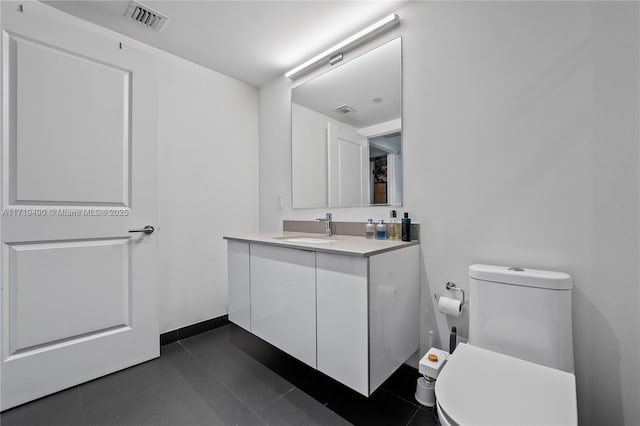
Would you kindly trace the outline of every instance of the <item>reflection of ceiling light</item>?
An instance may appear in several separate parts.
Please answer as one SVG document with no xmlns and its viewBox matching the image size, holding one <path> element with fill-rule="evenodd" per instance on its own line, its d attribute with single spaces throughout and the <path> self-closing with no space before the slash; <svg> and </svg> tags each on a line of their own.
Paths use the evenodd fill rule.
<svg viewBox="0 0 640 426">
<path fill-rule="evenodd" d="M 375 103 L 382 103 L 383 99 L 379 97 L 375 98 L 372 100 L 374 104 Z"/>
<path fill-rule="evenodd" d="M 334 111 L 340 112 L 344 114 L 348 113 L 354 110 L 353 108 L 345 104 L 334 108 Z"/>
<path fill-rule="evenodd" d="M 328 49 L 289 71 L 284 76 L 292 80 L 300 76 L 305 72 L 310 70 L 321 63 L 321 61 L 333 56 L 337 53 L 343 53 L 352 47 L 376 34 L 378 34 L 394 25 L 398 23 L 400 18 L 397 14 L 391 14 L 339 43 Z"/>
</svg>

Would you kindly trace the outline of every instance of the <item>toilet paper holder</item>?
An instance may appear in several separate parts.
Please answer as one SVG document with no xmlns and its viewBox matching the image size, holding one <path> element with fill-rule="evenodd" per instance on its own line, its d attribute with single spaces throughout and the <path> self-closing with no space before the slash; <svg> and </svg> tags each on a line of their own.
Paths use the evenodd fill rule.
<svg viewBox="0 0 640 426">
<path fill-rule="evenodd" d="M 461 307 L 465 305 L 465 294 L 464 290 L 458 287 L 455 283 L 451 282 L 447 282 L 445 286 L 446 290 L 448 290 L 454 292 L 460 292 L 462 297 L 461 302 Z M 439 297 L 437 293 L 436 295 L 434 292 L 434 297 L 436 301 L 439 301 Z"/>
</svg>

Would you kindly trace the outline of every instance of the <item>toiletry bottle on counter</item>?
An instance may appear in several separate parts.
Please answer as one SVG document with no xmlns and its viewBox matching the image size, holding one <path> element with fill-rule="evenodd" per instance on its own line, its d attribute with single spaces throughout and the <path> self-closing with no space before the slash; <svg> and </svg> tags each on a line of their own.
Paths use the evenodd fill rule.
<svg viewBox="0 0 640 426">
<path fill-rule="evenodd" d="M 368 219 L 368 221 L 366 225 L 365 226 L 365 237 L 368 239 L 373 239 L 375 235 L 375 226 L 373 223 L 372 219 Z"/>
<path fill-rule="evenodd" d="M 387 227 L 384 223 L 384 220 L 381 219 L 379 223 L 379 224 L 376 225 L 376 239 L 383 240 L 387 239 Z"/>
<path fill-rule="evenodd" d="M 399 222 L 398 222 L 396 210 L 391 210 L 390 215 L 390 222 L 387 226 L 388 234 L 388 238 L 392 240 L 399 240 L 401 236 L 401 227 Z"/>
<path fill-rule="evenodd" d="M 402 241 L 411 241 L 411 220 L 407 212 L 404 213 L 404 217 L 402 220 Z"/>
</svg>

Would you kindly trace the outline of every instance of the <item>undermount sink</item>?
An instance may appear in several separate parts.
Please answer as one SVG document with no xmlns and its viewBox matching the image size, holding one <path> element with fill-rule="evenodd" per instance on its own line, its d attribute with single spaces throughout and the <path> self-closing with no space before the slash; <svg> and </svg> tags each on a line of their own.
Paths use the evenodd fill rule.
<svg viewBox="0 0 640 426">
<path fill-rule="evenodd" d="M 333 241 L 333 240 L 325 238 L 320 238 L 301 236 L 285 236 L 283 237 L 274 237 L 274 239 L 289 242 L 305 243 L 310 244 L 325 243 L 329 243 Z"/>
</svg>

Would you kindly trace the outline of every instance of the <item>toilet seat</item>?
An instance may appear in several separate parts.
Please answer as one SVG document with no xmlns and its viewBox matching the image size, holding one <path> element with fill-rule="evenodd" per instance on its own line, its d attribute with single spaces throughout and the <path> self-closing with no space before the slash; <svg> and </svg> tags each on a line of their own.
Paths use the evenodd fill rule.
<svg viewBox="0 0 640 426">
<path fill-rule="evenodd" d="M 460 425 L 577 425 L 577 412 L 575 378 L 572 374 L 467 344 L 460 344 L 449 358 L 436 382 L 435 390 L 438 407 L 451 422 Z"/>
</svg>

